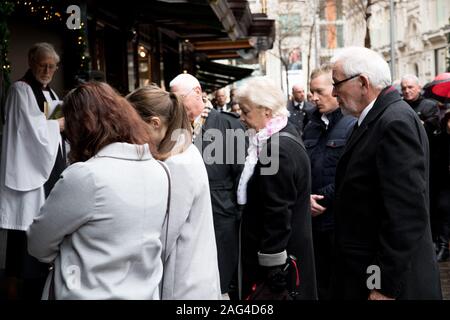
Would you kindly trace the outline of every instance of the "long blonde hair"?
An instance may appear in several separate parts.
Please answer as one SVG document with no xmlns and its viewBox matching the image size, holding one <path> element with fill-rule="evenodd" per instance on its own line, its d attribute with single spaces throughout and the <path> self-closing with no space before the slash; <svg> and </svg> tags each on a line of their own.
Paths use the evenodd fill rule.
<svg viewBox="0 0 450 320">
<path fill-rule="evenodd" d="M 167 131 L 164 137 L 158 147 L 158 158 L 165 160 L 171 155 L 184 151 L 191 143 L 191 128 L 189 120 L 184 107 L 179 99 L 174 93 L 170 93 L 154 85 L 151 85 L 139 88 L 129 94 L 126 98 L 134 107 L 143 120 L 149 124 L 151 117 L 159 117 L 164 124 L 167 125 Z M 181 148 L 175 148 L 181 137 L 185 141 L 181 140 L 182 145 Z"/>
</svg>

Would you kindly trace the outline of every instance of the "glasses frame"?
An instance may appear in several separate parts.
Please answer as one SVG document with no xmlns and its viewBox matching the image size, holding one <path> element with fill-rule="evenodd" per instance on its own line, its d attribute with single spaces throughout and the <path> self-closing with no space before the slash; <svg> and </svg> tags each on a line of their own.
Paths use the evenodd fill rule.
<svg viewBox="0 0 450 320">
<path fill-rule="evenodd" d="M 354 75 L 339 81 L 335 82 L 332 84 L 334 89 L 337 90 L 341 84 L 355 78 L 360 76 L 362 74 L 360 73 L 355 75 Z"/>
</svg>

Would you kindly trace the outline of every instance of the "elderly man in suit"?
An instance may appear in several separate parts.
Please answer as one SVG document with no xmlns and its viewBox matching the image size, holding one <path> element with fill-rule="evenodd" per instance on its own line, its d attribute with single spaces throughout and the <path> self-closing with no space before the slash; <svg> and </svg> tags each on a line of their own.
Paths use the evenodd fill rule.
<svg viewBox="0 0 450 320">
<path fill-rule="evenodd" d="M 292 88 L 292 99 L 287 102 L 287 108 L 290 114 L 288 121 L 295 126 L 295 127 L 301 136 L 304 128 L 308 122 L 312 114 L 316 109 L 311 102 L 306 101 L 304 87 L 300 84 L 295 84 Z"/>
<path fill-rule="evenodd" d="M 231 104 L 227 103 L 227 100 L 228 98 L 226 90 L 223 87 L 222 89 L 218 89 L 215 93 L 216 105 L 213 107 L 217 110 L 220 111 L 224 111 L 228 112 L 231 111 Z"/>
<path fill-rule="evenodd" d="M 442 299 L 439 271 L 432 243 L 429 216 L 429 149 L 427 136 L 423 126 L 415 113 L 401 98 L 398 92 L 392 87 L 389 66 L 376 52 L 366 48 L 350 47 L 344 49 L 333 57 L 333 92 L 344 112 L 356 116 L 358 120 L 339 161 L 336 174 L 335 199 L 336 268 L 335 273 L 335 296 L 342 299 L 367 299 L 371 300 L 394 299 Z"/>
</svg>

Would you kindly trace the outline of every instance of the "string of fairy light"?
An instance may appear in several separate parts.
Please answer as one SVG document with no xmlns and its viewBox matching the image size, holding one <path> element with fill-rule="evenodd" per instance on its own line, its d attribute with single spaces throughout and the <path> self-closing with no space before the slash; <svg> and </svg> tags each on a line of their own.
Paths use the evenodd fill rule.
<svg viewBox="0 0 450 320">
<path fill-rule="evenodd" d="M 53 21 L 51 20 L 61 21 L 63 20 L 63 16 L 56 8 L 51 5 L 49 0 L 39 0 L 29 1 L 31 0 L 23 1 L 17 0 L 16 5 L 24 7 L 30 14 L 35 15 L 41 17 L 43 21 Z"/>
<path fill-rule="evenodd" d="M 11 66 L 8 59 L 9 40 L 10 34 L 9 29 L 7 23 L 7 18 L 11 15 L 14 10 L 14 4 L 10 2 L 6 1 L 2 1 L 0 4 L 0 66 L 0 74 L 1 78 L 0 80 L 4 81 L 6 89 L 10 83 L 9 75 L 11 71 Z M 1 93 L 3 92 L 0 90 L 0 103 L 2 102 L 4 97 Z"/>
<path fill-rule="evenodd" d="M 14 11 L 21 11 L 40 20 L 44 23 L 50 23 L 63 24 L 64 28 L 66 27 L 65 23 L 68 17 L 64 7 L 52 5 L 56 1 L 52 0 L 11 0 L 4 3 L 8 2 L 14 5 Z M 80 56 L 80 71 L 86 71 L 88 67 L 89 58 L 87 54 L 87 40 L 85 26 L 84 22 L 82 22 L 79 29 L 73 31 L 76 32 L 75 39 L 77 46 L 76 50 Z M 2 60 L 2 67 L 4 71 L 10 71 L 11 67 L 6 56 Z M 6 49 L 9 47 L 9 41 L 5 36 L 5 39 L 0 39 Z"/>
</svg>

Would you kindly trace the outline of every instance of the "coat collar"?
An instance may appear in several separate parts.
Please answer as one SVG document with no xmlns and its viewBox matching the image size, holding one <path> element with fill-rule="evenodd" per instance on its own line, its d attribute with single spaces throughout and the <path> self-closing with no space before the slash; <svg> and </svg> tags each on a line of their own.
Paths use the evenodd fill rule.
<svg viewBox="0 0 450 320">
<path fill-rule="evenodd" d="M 100 157 L 106 157 L 119 159 L 139 161 L 154 159 L 150 152 L 148 144 L 140 145 L 125 143 L 116 142 L 108 145 L 103 148 L 96 154 L 95 158 Z"/>
</svg>

